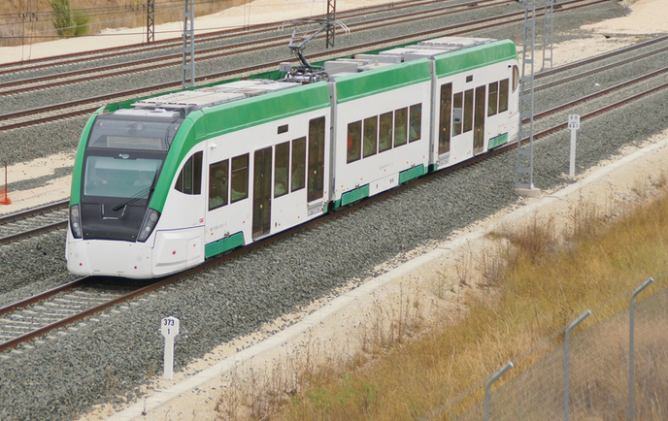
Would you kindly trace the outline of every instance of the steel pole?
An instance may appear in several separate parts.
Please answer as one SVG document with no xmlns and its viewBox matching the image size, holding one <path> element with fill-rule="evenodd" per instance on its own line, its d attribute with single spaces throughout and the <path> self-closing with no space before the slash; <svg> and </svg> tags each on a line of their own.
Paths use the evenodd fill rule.
<svg viewBox="0 0 668 421">
<path fill-rule="evenodd" d="M 565 333 L 564 356 L 564 405 L 563 403 L 564 411 L 564 421 L 569 421 L 569 365 L 570 343 L 570 332 L 579 324 L 591 314 L 591 310 L 587 310 L 568 326 Z"/>
<path fill-rule="evenodd" d="M 634 417 L 634 316 L 635 298 L 639 293 L 653 282 L 653 278 L 650 277 L 637 288 L 632 295 L 630 301 L 630 321 L 629 328 L 630 332 L 629 349 L 629 420 L 633 421 Z"/>
<path fill-rule="evenodd" d="M 509 369 L 514 366 L 512 362 L 508 362 L 506 365 L 492 375 L 486 386 L 484 407 L 485 415 L 485 421 L 490 421 L 490 411 L 491 391 L 491 387 L 494 382 Z"/>
</svg>

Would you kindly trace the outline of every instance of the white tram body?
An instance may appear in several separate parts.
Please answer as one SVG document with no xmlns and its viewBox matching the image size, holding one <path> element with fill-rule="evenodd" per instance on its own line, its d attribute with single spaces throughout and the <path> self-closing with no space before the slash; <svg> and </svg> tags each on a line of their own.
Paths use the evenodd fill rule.
<svg viewBox="0 0 668 421">
<path fill-rule="evenodd" d="M 172 93 L 124 104 L 113 104 L 94 113 L 81 137 L 74 170 L 66 254 L 69 271 L 75 274 L 151 278 L 172 274 L 202 263 L 205 259 L 293 227 L 335 209 L 386 190 L 427 173 L 448 167 L 516 139 L 519 129 L 518 91 L 519 79 L 515 46 L 509 41 L 446 37 L 414 45 L 325 62 L 318 75 L 289 73 L 276 80 L 265 78 L 249 79 Z"/>
</svg>

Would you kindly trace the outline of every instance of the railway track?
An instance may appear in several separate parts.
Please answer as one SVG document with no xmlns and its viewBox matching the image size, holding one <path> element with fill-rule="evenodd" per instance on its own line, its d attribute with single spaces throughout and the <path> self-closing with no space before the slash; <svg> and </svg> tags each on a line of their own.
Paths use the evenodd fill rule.
<svg viewBox="0 0 668 421">
<path fill-rule="evenodd" d="M 426 176 L 344 208 L 289 230 L 270 237 L 225 255 L 214 258 L 197 267 L 178 274 L 161 279 L 152 283 L 120 292 L 110 292 L 104 289 L 91 292 L 90 283 L 100 282 L 94 278 L 85 278 L 61 286 L 7 306 L 0 308 L 0 352 L 14 348 L 26 342 L 35 340 L 53 331 L 80 321 L 118 305 L 142 296 L 187 277 L 276 242 L 330 220 L 356 211 L 360 208 L 388 198 L 406 189 L 430 182 L 437 177 L 441 177 L 467 166 L 474 165 L 493 156 L 509 152 L 518 146 L 516 142 L 498 148 L 485 155 L 476 157 L 460 164 Z M 585 121 L 667 88 L 668 83 L 664 83 L 634 94 L 622 100 L 600 107 L 581 116 L 581 121 Z M 534 133 L 534 139 L 538 140 L 567 127 L 566 121 Z M 539 120 L 564 110 L 566 106 L 559 106 L 535 116 Z M 14 214 L 0 220 L 0 224 L 9 219 L 21 220 L 27 216 L 20 214 Z M 49 206 L 55 209 L 61 209 L 68 205 L 66 201 Z M 579 98 L 566 105 L 572 107 L 581 103 L 583 99 Z M 40 214 L 40 209 L 34 209 L 28 212 Z M 529 139 L 522 139 L 523 144 Z"/>
<path fill-rule="evenodd" d="M 6 131 L 38 124 L 70 118 L 91 113 L 106 103 L 164 92 L 179 88 L 181 84 L 181 80 L 167 82 L 131 90 L 31 109 L 0 115 L 0 131 Z M 473 22 L 424 31 L 407 36 L 396 37 L 392 39 L 341 48 L 313 54 L 306 56 L 311 61 L 316 61 L 338 56 L 342 56 L 361 51 L 369 51 L 394 45 L 406 44 L 415 40 L 437 36 L 454 35 L 462 35 L 478 29 L 486 29 L 523 20 L 523 13 L 511 13 L 493 18 L 481 19 Z M 243 75 L 276 69 L 281 62 L 294 61 L 294 57 L 285 57 L 278 60 L 232 70 L 197 77 L 199 82 L 211 82 L 229 79 L 239 75 Z M 607 0 L 574 0 L 564 5 L 556 12 L 563 12 L 602 3 Z M 248 51 L 254 51 L 254 47 L 248 47 Z M 281 45 L 285 45 L 285 39 L 283 39 Z"/>
<path fill-rule="evenodd" d="M 25 71 L 33 71 L 40 68 L 78 64 L 84 61 L 98 60 L 170 48 L 180 48 L 183 42 L 181 35 L 173 38 L 155 41 L 149 44 L 143 43 L 122 46 L 41 58 L 23 61 L 0 64 L 0 75 Z M 337 18 L 344 19 L 377 15 L 393 11 L 411 9 L 432 5 L 442 6 L 443 0 L 407 0 L 395 2 L 389 5 L 384 4 L 364 7 L 346 11 L 337 11 Z M 197 34 L 195 36 L 195 43 L 200 44 L 207 42 L 218 41 L 233 37 L 238 37 L 279 30 L 283 27 L 285 23 L 263 23 Z M 317 20 L 326 18 L 326 15 L 316 15 L 311 18 Z M 499 0 L 483 0 L 483 2 L 497 1 Z"/>
<path fill-rule="evenodd" d="M 0 96 L 17 94 L 69 84 L 109 77 L 113 77 L 135 73 L 182 65 L 182 52 L 173 54 L 85 69 L 0 83 Z M 485 8 L 509 4 L 514 0 L 485 0 L 477 2 L 474 1 L 462 4 L 442 6 L 435 10 L 414 12 L 393 18 L 381 18 L 369 19 L 363 22 L 347 25 L 351 32 L 358 32 L 417 21 L 425 19 L 458 13 L 474 11 Z M 290 38 L 289 33 L 257 40 L 235 43 L 231 45 L 201 49 L 197 51 L 197 61 L 216 59 L 238 54 L 250 53 L 262 49 L 282 47 L 287 45 Z"/>
<path fill-rule="evenodd" d="M 106 309 L 134 298 L 136 292 L 152 286 L 137 288 L 127 287 L 102 283 L 93 278 L 83 278 L 78 280 L 68 283 L 7 306 L 0 308 L 0 352 L 5 350 L 14 348 L 20 344 L 40 337 L 56 329 L 69 325 Z"/>
<path fill-rule="evenodd" d="M 63 228 L 67 226 L 67 211 L 69 200 L 66 200 L 6 215 L 0 217 L 0 245 L 5 245 L 15 241 L 43 234 L 52 231 Z"/>
<path fill-rule="evenodd" d="M 107 59 L 135 54 L 142 54 L 148 52 L 182 47 L 182 36 L 153 42 L 149 44 L 143 43 L 70 54 L 31 60 L 24 62 L 17 62 L 0 64 L 0 76 L 7 74 L 16 73 L 57 66 L 61 67 L 86 61 L 90 62 L 96 60 Z M 433 6 L 438 10 L 457 8 L 471 8 L 474 4 L 501 3 L 510 3 L 506 0 L 458 1 L 444 2 L 440 0 L 409 0 L 395 2 L 389 5 L 370 6 L 336 13 L 339 20 L 356 18 L 365 19 L 371 23 L 380 21 L 384 17 L 378 18 L 374 17 L 391 12 L 422 8 L 428 6 Z M 200 45 L 205 43 L 216 42 L 232 38 L 239 38 L 247 36 L 278 31 L 283 31 L 288 36 L 290 31 L 284 31 L 285 22 L 259 24 L 217 31 L 212 31 L 195 35 L 195 43 Z M 325 19 L 326 15 L 315 15 L 310 19 L 315 21 Z M 415 11 L 410 13 L 415 15 Z"/>
</svg>

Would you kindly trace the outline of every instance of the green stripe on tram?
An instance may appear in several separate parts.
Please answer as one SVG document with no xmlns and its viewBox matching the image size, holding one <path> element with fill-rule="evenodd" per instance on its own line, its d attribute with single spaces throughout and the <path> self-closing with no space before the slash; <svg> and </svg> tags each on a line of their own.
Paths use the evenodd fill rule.
<svg viewBox="0 0 668 421">
<path fill-rule="evenodd" d="M 232 250 L 236 248 L 244 245 L 244 241 L 243 232 L 240 232 L 233 235 L 205 245 L 205 258 L 209 258 L 216 255 Z"/>
<path fill-rule="evenodd" d="M 342 76 L 336 79 L 337 99 L 338 104 L 378 94 L 399 88 L 429 81 L 431 80 L 430 65 L 428 59 L 419 59 L 413 61 L 367 71 L 360 73 L 350 75 Z"/>
<path fill-rule="evenodd" d="M 70 206 L 78 204 L 81 202 L 82 177 L 83 171 L 84 157 L 89 135 L 95 120 L 105 107 L 102 107 L 93 113 L 93 114 L 88 120 L 82 132 L 78 146 L 75 159 L 75 164 L 73 168 L 70 199 Z"/>
<path fill-rule="evenodd" d="M 509 40 L 502 40 L 462 50 L 446 53 L 435 57 L 437 77 L 441 78 L 502 62 L 517 59 L 517 54 L 515 44 Z"/>
<path fill-rule="evenodd" d="M 413 168 L 403 171 L 399 175 L 399 184 L 402 184 L 426 174 L 425 167 L 421 164 Z"/>
<path fill-rule="evenodd" d="M 490 150 L 497 147 L 507 143 L 508 141 L 508 133 L 503 134 L 490 139 L 488 145 L 488 150 Z"/>
<path fill-rule="evenodd" d="M 335 208 L 341 207 L 353 203 L 357 201 L 365 198 L 369 196 L 369 186 L 368 184 L 361 187 L 351 191 L 344 193 L 341 197 L 341 199 L 337 200 L 335 204 Z"/>
</svg>

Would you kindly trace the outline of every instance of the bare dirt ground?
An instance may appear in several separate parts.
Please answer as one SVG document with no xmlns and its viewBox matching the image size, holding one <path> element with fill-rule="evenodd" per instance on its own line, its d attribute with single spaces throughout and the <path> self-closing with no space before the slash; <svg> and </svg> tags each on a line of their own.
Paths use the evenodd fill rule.
<svg viewBox="0 0 668 421">
<path fill-rule="evenodd" d="M 543 191 L 541 197 L 523 198 L 518 206 L 505 210 L 454 235 L 451 241 L 443 244 L 433 244 L 413 252 L 417 260 L 401 266 L 389 261 L 381 269 L 389 271 L 379 279 L 368 280 L 363 287 L 342 292 L 343 298 L 348 297 L 348 303 L 334 312 L 327 309 L 336 306 L 334 301 L 324 300 L 286 318 L 296 322 L 307 319 L 310 326 L 286 341 L 252 357 L 236 352 L 237 348 L 251 347 L 270 336 L 260 333 L 223 345 L 182 372 L 175 373 L 173 381 L 159 379 L 144 388 L 146 394 L 137 405 L 148 413 L 137 418 L 148 421 L 183 420 L 212 420 L 222 415 L 216 411 L 216 403 L 222 398 L 223 403 L 234 405 L 229 390 L 235 386 L 246 390 L 253 381 L 265 379 L 276 385 L 280 382 L 271 375 L 288 376 L 295 367 L 303 367 L 307 358 L 311 364 L 320 361 L 343 361 L 361 351 L 375 335 L 390 331 L 392 325 L 411 318 L 420 319 L 425 327 L 443 317 L 451 318 L 463 311 L 461 301 L 465 290 L 474 291 L 479 280 L 475 272 L 477 263 L 494 245 L 483 237 L 486 232 L 516 226 L 530 221 L 551 219 L 555 227 L 567 225 L 573 208 L 587 203 L 609 211 L 639 203 L 652 196 L 657 180 L 666 174 L 668 166 L 668 130 L 661 135 L 649 140 L 641 147 L 627 149 L 616 159 L 578 176 L 576 183 L 558 191 Z M 600 37 L 572 41 L 554 46 L 554 66 L 622 47 L 628 38 L 605 38 L 606 33 L 634 34 L 641 38 L 645 35 L 668 31 L 668 2 L 663 0 L 624 1 L 634 11 L 629 16 L 600 23 L 583 28 Z M 259 0 L 250 5 L 229 13 L 236 19 L 228 25 L 259 22 L 259 10 L 268 14 L 262 19 L 283 20 L 288 14 L 294 19 L 294 6 L 286 5 L 279 9 L 279 1 Z M 151 399 L 172 397 L 162 393 L 194 378 L 196 374 L 211 367 L 218 371 L 207 382 L 174 394 L 173 399 L 151 410 Z M 115 414 L 118 408 L 102 405 L 79 420 L 132 419 L 130 415 Z M 33 168 L 45 167 L 43 162 L 11 167 L 10 177 L 27 177 Z M 349 1 L 339 0 L 337 7 L 358 7 L 387 0 Z M 20 202 L 20 207 L 32 206 L 44 190 L 36 189 Z M 56 185 L 67 186 L 69 179 L 55 181 L 42 189 L 57 190 Z M 470 267 L 467 285 L 461 284 L 462 268 Z M 231 374 L 223 372 L 223 361 L 236 368 Z M 73 157 L 59 157 L 53 163 L 68 163 Z M 306 16 L 323 12 L 314 10 L 302 10 Z M 5 51 L 0 50 L 0 62 L 6 58 Z M 266 326 L 264 332 L 270 332 L 273 326 Z"/>
</svg>

